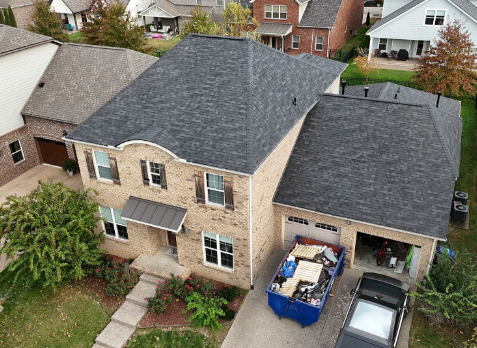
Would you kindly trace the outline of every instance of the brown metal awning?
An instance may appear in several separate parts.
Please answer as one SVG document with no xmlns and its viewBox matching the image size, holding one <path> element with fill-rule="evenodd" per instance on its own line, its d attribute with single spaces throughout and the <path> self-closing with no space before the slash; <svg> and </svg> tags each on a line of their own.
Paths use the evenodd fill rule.
<svg viewBox="0 0 477 348">
<path fill-rule="evenodd" d="M 292 24 L 272 23 L 260 23 L 259 27 L 255 30 L 256 33 L 262 35 L 283 37 L 291 33 L 292 29 Z"/>
<path fill-rule="evenodd" d="M 130 197 L 121 213 L 121 217 L 125 220 L 158 228 L 177 233 L 181 230 L 183 222 L 187 214 L 187 210 L 182 208 L 163 204 L 155 202 L 134 197 Z"/>
</svg>

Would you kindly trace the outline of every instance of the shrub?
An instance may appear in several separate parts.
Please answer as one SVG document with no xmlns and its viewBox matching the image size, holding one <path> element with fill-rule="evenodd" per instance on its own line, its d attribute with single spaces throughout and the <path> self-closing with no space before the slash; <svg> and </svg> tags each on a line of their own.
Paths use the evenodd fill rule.
<svg viewBox="0 0 477 348">
<path fill-rule="evenodd" d="M 222 305 L 222 310 L 224 311 L 224 315 L 220 315 L 219 317 L 224 320 L 229 321 L 233 320 L 235 317 L 236 312 L 235 311 L 228 308 L 227 307 L 225 304 L 223 307 Z"/>
<path fill-rule="evenodd" d="M 231 302 L 235 300 L 236 298 L 240 296 L 240 290 L 238 287 L 234 286 L 230 287 L 226 287 L 222 289 L 218 292 L 217 296 L 226 300 L 229 302 Z"/>
<path fill-rule="evenodd" d="M 173 298 L 172 294 L 170 292 L 171 290 L 169 286 L 168 282 L 161 282 L 157 287 L 157 291 L 154 297 L 148 299 L 148 309 L 159 314 L 165 311 L 168 305 L 172 302 Z"/>
<path fill-rule="evenodd" d="M 190 276 L 186 281 L 186 285 L 187 285 L 190 291 L 196 292 L 202 295 L 203 296 L 213 297 L 215 294 L 215 287 L 213 283 L 210 279 L 205 279 L 201 277 L 194 277 Z"/>
<path fill-rule="evenodd" d="M 187 308 L 184 312 L 188 310 L 194 310 L 190 316 L 189 320 L 196 329 L 201 326 L 208 328 L 215 332 L 219 329 L 222 329 L 222 325 L 218 321 L 218 316 L 224 316 L 225 314 L 221 307 L 227 304 L 226 299 L 204 296 L 196 292 L 194 292 L 185 299 L 188 303 Z"/>
<path fill-rule="evenodd" d="M 65 171 L 71 171 L 74 173 L 75 173 L 79 171 L 79 167 L 75 160 L 71 159 L 66 159 L 62 164 L 62 169 Z"/>
<path fill-rule="evenodd" d="M 183 280 L 179 275 L 175 276 L 171 273 L 170 275 L 170 279 L 166 281 L 168 283 L 169 287 L 173 293 L 177 296 L 182 299 L 185 299 L 190 293 L 191 292 Z"/>
</svg>

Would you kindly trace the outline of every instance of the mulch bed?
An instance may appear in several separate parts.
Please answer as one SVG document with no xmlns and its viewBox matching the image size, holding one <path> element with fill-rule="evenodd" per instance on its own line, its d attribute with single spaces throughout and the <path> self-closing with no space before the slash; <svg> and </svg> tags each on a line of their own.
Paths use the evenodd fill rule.
<svg viewBox="0 0 477 348">
<path fill-rule="evenodd" d="M 175 298 L 163 313 L 159 314 L 149 311 L 142 319 L 139 324 L 140 327 L 165 326 L 178 326 L 191 324 L 188 320 L 191 312 L 190 311 L 183 314 L 182 311 L 187 308 L 187 304 L 183 299 L 179 299 L 177 302 Z M 228 308 L 237 312 L 238 312 L 245 297 L 246 292 L 242 290 L 240 296 L 228 304 Z M 213 280 L 212 281 L 216 289 L 216 292 L 220 291 L 222 288 L 230 286 L 230 285 Z M 226 321 L 219 318 L 219 322 L 222 324 L 229 323 Z"/>
<path fill-rule="evenodd" d="M 106 293 L 106 289 L 108 282 L 104 279 L 100 279 L 90 276 L 88 276 L 73 284 L 73 285 L 96 300 L 100 302 L 111 316 L 126 300 L 126 296 L 122 296 L 119 300 L 115 298 L 111 297 Z"/>
</svg>

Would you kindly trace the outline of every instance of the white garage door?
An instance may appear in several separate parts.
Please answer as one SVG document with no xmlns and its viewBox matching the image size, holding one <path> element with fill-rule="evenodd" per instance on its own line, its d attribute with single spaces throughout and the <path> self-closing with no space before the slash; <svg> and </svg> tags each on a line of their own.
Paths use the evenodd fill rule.
<svg viewBox="0 0 477 348">
<path fill-rule="evenodd" d="M 330 225 L 315 222 L 307 220 L 292 216 L 287 216 L 285 223 L 284 244 L 284 248 L 288 248 L 296 235 L 300 235 L 315 239 L 332 244 L 339 244 L 340 240 L 340 228 Z"/>
</svg>

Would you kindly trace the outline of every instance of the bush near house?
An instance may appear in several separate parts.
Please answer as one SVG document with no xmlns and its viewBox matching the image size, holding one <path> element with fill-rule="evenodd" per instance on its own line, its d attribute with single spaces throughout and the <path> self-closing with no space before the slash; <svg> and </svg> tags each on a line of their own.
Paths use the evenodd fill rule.
<svg viewBox="0 0 477 348">
<path fill-rule="evenodd" d="M 95 278 L 104 279 L 108 282 L 106 289 L 106 293 L 110 296 L 119 299 L 123 296 L 129 293 L 135 282 L 130 280 L 131 278 L 126 269 L 126 264 L 129 263 L 121 258 L 114 258 L 107 255 L 103 255 L 99 265 L 89 271 Z"/>
<path fill-rule="evenodd" d="M 12 9 L 11 6 L 8 6 L 8 12 L 10 24 L 9 25 L 13 27 L 17 27 L 17 25 L 15 17 Z"/>
</svg>

